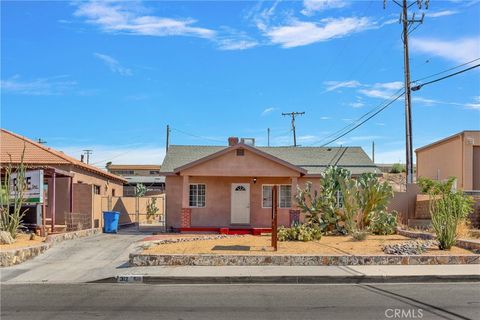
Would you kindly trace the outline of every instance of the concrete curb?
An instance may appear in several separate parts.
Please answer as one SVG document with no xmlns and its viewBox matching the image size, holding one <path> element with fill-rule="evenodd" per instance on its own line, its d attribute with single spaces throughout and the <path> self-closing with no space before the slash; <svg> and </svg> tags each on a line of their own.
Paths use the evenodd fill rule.
<svg viewBox="0 0 480 320">
<path fill-rule="evenodd" d="M 124 281 L 120 281 L 118 277 L 111 277 L 88 282 L 89 283 L 122 283 L 165 284 L 351 284 L 374 283 L 410 283 L 414 282 L 418 283 L 447 282 L 480 282 L 480 275 L 425 275 L 403 276 L 370 276 L 366 275 L 362 276 L 240 276 L 236 277 L 228 276 L 202 276 L 198 277 L 192 276 L 180 277 L 158 276 L 144 276 L 138 275 L 129 277 L 135 277 L 137 281 L 125 281 L 128 276 L 122 276 Z"/>
</svg>

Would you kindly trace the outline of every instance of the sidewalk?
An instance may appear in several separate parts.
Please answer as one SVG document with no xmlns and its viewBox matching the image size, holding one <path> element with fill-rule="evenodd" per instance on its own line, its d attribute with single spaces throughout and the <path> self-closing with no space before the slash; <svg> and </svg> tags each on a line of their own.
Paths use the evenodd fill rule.
<svg viewBox="0 0 480 320">
<path fill-rule="evenodd" d="M 155 267 L 136 267 L 121 269 L 115 276 L 97 281 L 100 282 L 117 282 L 119 276 L 140 276 L 135 279 L 122 278 L 123 282 L 134 281 L 148 283 L 351 283 L 374 282 L 432 282 L 455 281 L 480 281 L 480 265 L 410 265 L 404 266 L 394 265 L 375 266 L 370 266 L 244 266 L 209 267 L 203 266 Z"/>
</svg>

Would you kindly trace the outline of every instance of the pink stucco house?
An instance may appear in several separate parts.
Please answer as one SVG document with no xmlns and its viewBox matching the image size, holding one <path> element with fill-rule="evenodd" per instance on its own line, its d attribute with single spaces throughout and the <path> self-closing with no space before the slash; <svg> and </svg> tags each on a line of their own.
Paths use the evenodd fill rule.
<svg viewBox="0 0 480 320">
<path fill-rule="evenodd" d="M 271 207 L 272 185 L 279 185 L 278 225 L 289 225 L 293 220 L 297 220 L 300 212 L 295 205 L 294 196 L 298 184 L 302 186 L 309 180 L 317 187 L 322 172 L 330 165 L 334 165 L 346 168 L 356 175 L 366 172 L 379 172 L 376 166 L 363 150 L 359 147 L 257 147 L 231 136 L 228 140 L 228 146 L 184 146 L 170 145 L 162 166 L 162 175 L 166 175 L 166 228 L 184 231 L 220 231 L 220 228 L 236 229 L 251 232 L 269 228 L 271 224 Z"/>
</svg>

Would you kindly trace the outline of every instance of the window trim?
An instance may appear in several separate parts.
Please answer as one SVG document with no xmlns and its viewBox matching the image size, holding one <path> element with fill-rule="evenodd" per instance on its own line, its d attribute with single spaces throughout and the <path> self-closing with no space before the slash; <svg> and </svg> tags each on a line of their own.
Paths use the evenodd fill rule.
<svg viewBox="0 0 480 320">
<path fill-rule="evenodd" d="M 207 206 L 207 184 L 202 182 L 198 182 L 200 183 L 189 183 L 188 193 L 189 191 L 188 200 L 188 208 L 196 208 L 200 209 L 208 207 Z M 191 206 L 190 203 L 190 186 L 192 186 L 193 185 L 204 185 L 205 191 L 205 205 L 201 207 L 197 206 Z M 197 205 L 198 203 L 198 198 L 197 200 Z"/>
<path fill-rule="evenodd" d="M 262 184 L 262 191 L 261 196 L 262 194 L 261 201 L 261 205 L 262 209 L 269 209 L 273 208 L 270 206 L 266 207 L 265 208 L 263 198 L 264 200 L 264 186 L 268 186 L 272 187 L 276 185 L 276 184 Z M 277 205 L 279 209 L 291 209 L 292 207 L 292 200 L 290 200 L 290 206 L 288 207 L 280 207 L 281 200 L 279 199 L 281 198 L 280 187 L 278 190 L 278 203 Z M 291 184 L 277 184 L 278 187 L 279 186 L 290 186 L 292 191 L 292 187 Z"/>
</svg>

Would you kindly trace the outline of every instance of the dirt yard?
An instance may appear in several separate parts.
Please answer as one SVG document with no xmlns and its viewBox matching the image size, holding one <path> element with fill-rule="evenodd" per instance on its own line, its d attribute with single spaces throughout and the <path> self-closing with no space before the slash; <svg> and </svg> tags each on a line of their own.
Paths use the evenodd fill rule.
<svg viewBox="0 0 480 320">
<path fill-rule="evenodd" d="M 5 245 L 0 245 L 0 250 L 2 251 L 26 247 L 39 244 L 43 242 L 44 238 L 37 236 L 36 235 L 35 240 L 30 240 L 30 235 L 28 234 L 18 234 L 16 239 L 14 243 Z"/>
<path fill-rule="evenodd" d="M 365 241 L 355 241 L 347 236 L 323 236 L 321 240 L 308 242 L 278 242 L 278 251 L 274 252 L 270 246 L 271 236 L 248 236 L 214 240 L 204 240 L 167 244 L 154 245 L 143 252 L 149 254 L 248 254 L 252 255 L 279 254 L 336 255 L 384 255 L 382 248 L 383 245 L 415 240 L 399 235 L 382 236 L 370 235 Z M 425 254 L 446 255 L 453 254 L 457 255 L 472 254 L 472 252 L 458 247 L 454 247 L 449 251 L 442 251 L 436 248 L 428 250 Z"/>
</svg>

